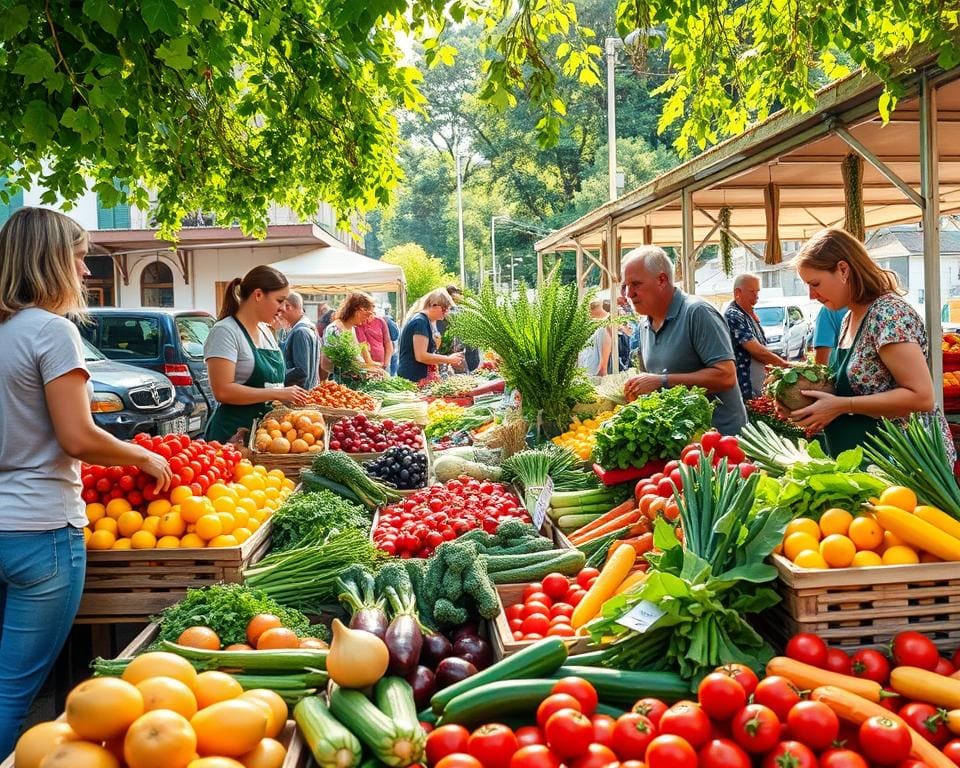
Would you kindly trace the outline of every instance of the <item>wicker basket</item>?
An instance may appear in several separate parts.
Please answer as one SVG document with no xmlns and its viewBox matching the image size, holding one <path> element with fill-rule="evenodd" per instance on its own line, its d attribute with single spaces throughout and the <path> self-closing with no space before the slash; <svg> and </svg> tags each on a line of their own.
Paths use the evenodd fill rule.
<svg viewBox="0 0 960 768">
<path fill-rule="evenodd" d="M 255 436 L 259 424 L 270 419 L 283 420 L 292 412 L 306 410 L 320 412 L 318 408 L 293 409 L 284 407 L 277 407 L 266 414 L 260 419 L 253 422 L 248 442 L 244 454 L 252 463 L 262 465 L 269 470 L 280 469 L 287 477 L 298 477 L 301 470 L 310 466 L 317 451 L 312 451 L 286 454 L 257 451 L 255 445 Z M 328 428 L 325 419 L 321 413 L 320 422 L 324 429 L 323 437 L 318 444 L 321 450 L 326 450 Z"/>
</svg>

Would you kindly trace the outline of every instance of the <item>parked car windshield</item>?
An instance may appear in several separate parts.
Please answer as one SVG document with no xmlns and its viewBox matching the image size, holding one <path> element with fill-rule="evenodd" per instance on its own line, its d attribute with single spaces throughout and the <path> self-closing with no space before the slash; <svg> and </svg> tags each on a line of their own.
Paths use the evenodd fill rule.
<svg viewBox="0 0 960 768">
<path fill-rule="evenodd" d="M 175 321 L 185 355 L 192 359 L 203 359 L 203 347 L 209 333 L 215 322 L 212 317 L 200 315 L 178 316 Z"/>
<path fill-rule="evenodd" d="M 100 328 L 101 338 L 100 349 L 108 358 L 120 361 L 134 359 L 152 359 L 160 356 L 160 332 L 159 321 L 154 318 L 139 318 L 105 315 L 100 318 Z"/>
<path fill-rule="evenodd" d="M 98 349 L 86 339 L 82 338 L 84 353 L 84 362 L 90 362 L 101 361 L 106 359 Z"/>
<path fill-rule="evenodd" d="M 783 324 L 784 314 L 784 307 L 769 306 L 767 307 L 755 307 L 755 311 L 760 321 L 761 326 L 771 326 Z"/>
</svg>

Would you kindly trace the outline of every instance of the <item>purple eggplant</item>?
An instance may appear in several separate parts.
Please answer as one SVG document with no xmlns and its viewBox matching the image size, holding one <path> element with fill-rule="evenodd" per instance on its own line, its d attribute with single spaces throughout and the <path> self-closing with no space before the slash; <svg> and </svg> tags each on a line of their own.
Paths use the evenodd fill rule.
<svg viewBox="0 0 960 768">
<path fill-rule="evenodd" d="M 349 622 L 350 628 L 369 632 L 384 640 L 388 627 L 388 619 L 385 609 L 385 600 L 376 598 L 374 577 L 363 568 L 357 566 L 350 569 L 338 578 L 339 598 L 347 607 L 352 616 Z"/>
<path fill-rule="evenodd" d="M 442 660 L 438 666 L 435 675 L 436 686 L 438 690 L 458 682 L 476 674 L 478 670 L 475 665 L 459 657 L 452 656 Z"/>
<path fill-rule="evenodd" d="M 453 645 L 453 656 L 459 657 L 474 664 L 478 670 L 486 669 L 492 662 L 492 652 L 489 642 L 476 635 L 462 634 Z"/>
<path fill-rule="evenodd" d="M 405 613 L 397 613 L 387 628 L 384 640 L 389 652 L 389 673 L 404 677 L 417 669 L 419 662 L 423 640 L 423 636 L 417 621 L 412 615 Z"/>
<path fill-rule="evenodd" d="M 421 653 L 421 663 L 433 669 L 445 658 L 453 655 L 453 647 L 447 637 L 439 633 L 429 633 L 424 635 L 423 640 L 423 645 Z"/>
<path fill-rule="evenodd" d="M 363 607 L 354 614 L 349 623 L 350 629 L 363 630 L 375 635 L 384 641 L 388 630 L 388 619 L 386 614 L 382 608 L 374 606 L 369 607 Z"/>
<path fill-rule="evenodd" d="M 476 621 L 470 620 L 461 625 L 455 629 L 452 634 L 452 641 L 455 642 L 461 637 L 465 635 L 470 635 L 474 636 L 478 635 L 479 629 L 478 625 Z"/>
<path fill-rule="evenodd" d="M 432 697 L 436 690 L 436 685 L 434 673 L 427 666 L 418 666 L 413 672 L 406 676 L 407 680 L 413 688 L 413 693 L 416 706 L 419 711 L 429 706 Z"/>
</svg>

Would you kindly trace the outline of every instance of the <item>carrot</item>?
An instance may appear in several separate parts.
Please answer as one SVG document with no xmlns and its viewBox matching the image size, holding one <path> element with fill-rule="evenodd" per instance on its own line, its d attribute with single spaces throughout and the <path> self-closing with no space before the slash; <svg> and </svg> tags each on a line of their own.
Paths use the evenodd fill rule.
<svg viewBox="0 0 960 768">
<path fill-rule="evenodd" d="M 801 690 L 808 690 L 822 686 L 836 687 L 848 691 L 874 703 L 879 702 L 884 695 L 882 686 L 875 681 L 822 669 L 787 657 L 774 657 L 766 664 L 766 674 L 785 677 Z"/>
<path fill-rule="evenodd" d="M 609 511 L 599 516 L 592 522 L 573 532 L 573 536 L 579 536 L 589 532 L 622 515 L 635 509 L 636 505 L 633 499 L 629 499 L 614 507 Z"/>
<path fill-rule="evenodd" d="M 610 559 L 619 545 L 625 544 L 633 547 L 638 558 L 643 556 L 647 552 L 652 550 L 653 546 L 653 534 L 645 532 L 641 535 L 614 541 L 608 549 L 606 560 Z"/>
<path fill-rule="evenodd" d="M 571 626 L 576 629 L 584 625 L 598 614 L 604 602 L 611 597 L 629 573 L 636 559 L 636 552 L 632 546 L 622 544 L 604 566 L 594 583 L 576 606 L 571 619 Z"/>
<path fill-rule="evenodd" d="M 632 589 L 642 583 L 647 577 L 646 571 L 640 570 L 635 570 L 629 574 L 615 591 L 613 595 L 620 595 Z"/>
<path fill-rule="evenodd" d="M 584 534 L 580 533 L 581 529 L 575 531 L 573 535 L 569 537 L 572 543 L 577 544 L 585 543 L 609 534 L 628 525 L 632 526 L 642 519 L 641 513 L 636 508 L 629 511 L 616 517 Z M 589 522 L 588 526 L 594 524 Z"/>
</svg>

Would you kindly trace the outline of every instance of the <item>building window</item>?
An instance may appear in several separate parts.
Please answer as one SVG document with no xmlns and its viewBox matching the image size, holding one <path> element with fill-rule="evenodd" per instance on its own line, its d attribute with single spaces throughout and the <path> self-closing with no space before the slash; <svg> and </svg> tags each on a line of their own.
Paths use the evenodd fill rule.
<svg viewBox="0 0 960 768">
<path fill-rule="evenodd" d="M 128 202 L 124 201 L 112 207 L 105 207 L 99 193 L 97 193 L 97 211 L 98 229 L 127 229 L 131 228 L 130 207 Z M 125 195 L 129 193 L 129 186 L 121 185 L 115 179 L 114 186 Z"/>
<path fill-rule="evenodd" d="M 10 192 L 8 188 L 8 179 L 4 176 L 0 176 L 0 189 L 6 190 L 10 200 L 6 203 L 0 198 L 0 226 L 2 226 L 16 210 L 23 207 L 23 192 L 21 188 L 15 192 Z"/>
<path fill-rule="evenodd" d="M 149 264 L 145 267 L 141 275 L 141 306 L 146 307 L 155 307 L 172 308 L 174 304 L 173 274 L 171 268 L 160 260 Z"/>
<path fill-rule="evenodd" d="M 909 256 L 900 256 L 886 259 L 878 259 L 877 262 L 881 268 L 892 271 L 897 275 L 900 285 L 905 291 L 910 289 Z"/>
<path fill-rule="evenodd" d="M 780 276 L 781 274 L 779 270 L 770 270 L 761 272 L 761 288 L 778 288 L 781 284 Z"/>
</svg>

